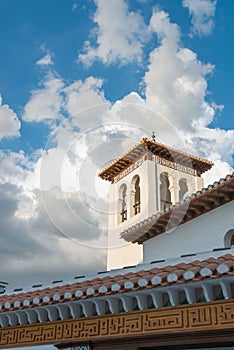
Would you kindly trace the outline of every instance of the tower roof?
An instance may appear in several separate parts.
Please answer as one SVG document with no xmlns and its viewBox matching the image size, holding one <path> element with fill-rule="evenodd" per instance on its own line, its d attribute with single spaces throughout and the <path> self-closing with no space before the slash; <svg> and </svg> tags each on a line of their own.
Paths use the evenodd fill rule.
<svg viewBox="0 0 234 350">
<path fill-rule="evenodd" d="M 197 171 L 199 175 L 205 172 L 210 169 L 214 164 L 210 161 L 173 148 L 147 138 L 142 138 L 140 142 L 135 145 L 130 149 L 111 163 L 109 165 L 99 172 L 98 176 L 105 180 L 113 182 L 115 177 L 126 169 L 133 164 L 144 155 L 150 153 L 154 155 L 158 156 L 172 162 L 180 164 L 193 169 Z"/>
</svg>

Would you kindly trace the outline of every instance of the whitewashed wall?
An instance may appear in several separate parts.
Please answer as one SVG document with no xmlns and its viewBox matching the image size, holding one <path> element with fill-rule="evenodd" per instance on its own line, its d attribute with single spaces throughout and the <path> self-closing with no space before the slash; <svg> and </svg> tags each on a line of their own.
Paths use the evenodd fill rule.
<svg viewBox="0 0 234 350">
<path fill-rule="evenodd" d="M 166 232 L 147 241 L 143 245 L 144 262 L 148 262 L 161 259 L 176 257 L 185 254 L 196 253 L 211 250 L 215 248 L 221 248 L 229 245 L 230 239 L 230 235 L 225 237 L 225 236 L 229 230 L 234 229 L 234 200 L 224 205 L 198 217 L 172 230 Z"/>
<path fill-rule="evenodd" d="M 141 165 L 141 166 L 134 170 L 119 181 L 111 185 L 109 196 L 109 220 L 108 241 L 107 264 L 107 269 L 117 268 L 140 263 L 143 259 L 143 246 L 125 242 L 123 239 L 120 239 L 120 234 L 123 230 L 148 217 L 155 213 L 156 209 L 156 190 L 155 167 L 155 163 L 146 159 Z M 131 187 L 131 182 L 135 175 L 139 175 L 140 179 L 141 212 L 136 215 L 130 215 L 131 211 L 131 200 L 130 202 L 132 188 Z M 121 223 L 119 221 L 120 214 L 118 201 L 119 197 L 119 190 L 123 183 L 127 185 L 127 200 L 128 220 Z"/>
<path fill-rule="evenodd" d="M 167 171 L 170 184 L 171 197 L 172 203 L 179 201 L 179 180 L 183 178 L 187 180 L 188 190 L 187 196 L 188 195 L 199 190 L 203 187 L 203 179 L 200 177 L 185 173 L 157 163 L 151 160 L 139 160 L 140 166 L 127 174 L 117 182 L 112 184 L 110 188 L 109 199 L 109 219 L 108 240 L 107 263 L 107 269 L 117 268 L 140 263 L 143 259 L 143 246 L 126 242 L 122 239 L 120 239 L 120 233 L 126 229 L 151 216 L 161 210 L 160 205 L 160 174 Z M 141 213 L 135 215 L 131 215 L 132 211 L 132 205 L 131 201 L 132 193 L 132 188 L 131 184 L 132 180 L 137 174 L 140 178 Z M 124 183 L 127 187 L 127 200 L 128 220 L 120 223 L 119 190 Z"/>
</svg>

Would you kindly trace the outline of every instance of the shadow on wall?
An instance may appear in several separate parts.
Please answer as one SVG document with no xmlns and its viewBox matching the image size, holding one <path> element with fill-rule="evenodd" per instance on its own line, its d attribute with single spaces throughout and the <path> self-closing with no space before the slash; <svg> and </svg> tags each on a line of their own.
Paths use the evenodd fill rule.
<svg viewBox="0 0 234 350">
<path fill-rule="evenodd" d="M 232 247 L 230 246 L 234 245 L 234 229 L 231 229 L 225 234 L 224 239 L 224 244 L 225 248 Z"/>
</svg>

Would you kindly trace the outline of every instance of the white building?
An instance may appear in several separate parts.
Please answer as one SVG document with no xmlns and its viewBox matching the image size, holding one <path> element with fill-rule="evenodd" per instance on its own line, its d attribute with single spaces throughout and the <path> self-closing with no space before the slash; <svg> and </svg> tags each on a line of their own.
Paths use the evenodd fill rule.
<svg viewBox="0 0 234 350">
<path fill-rule="evenodd" d="M 141 141 L 99 173 L 101 178 L 111 181 L 110 196 L 108 247 L 107 268 L 112 269 L 136 264 L 143 261 L 147 262 L 210 250 L 230 246 L 234 227 L 233 205 L 233 185 L 232 176 L 223 179 L 205 189 L 201 174 L 213 167 L 211 162 L 166 146 L 155 141 L 144 138 Z"/>
</svg>

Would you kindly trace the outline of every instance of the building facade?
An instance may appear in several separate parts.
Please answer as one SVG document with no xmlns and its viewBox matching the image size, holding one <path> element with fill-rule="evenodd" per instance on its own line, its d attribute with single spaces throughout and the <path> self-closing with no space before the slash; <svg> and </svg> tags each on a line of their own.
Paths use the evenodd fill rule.
<svg viewBox="0 0 234 350">
<path fill-rule="evenodd" d="M 178 203 L 185 198 L 203 188 L 204 184 L 201 174 L 212 167 L 212 162 L 188 154 L 166 146 L 155 141 L 143 138 L 140 142 L 99 173 L 100 177 L 111 182 L 109 198 L 109 221 L 108 244 L 107 269 L 117 268 L 139 263 L 143 261 L 143 246 L 130 243 L 126 240 L 120 239 L 121 233 L 154 215 L 169 209 L 171 205 Z M 166 253 L 164 248 L 163 254 L 170 256 L 170 252 Z"/>
</svg>

